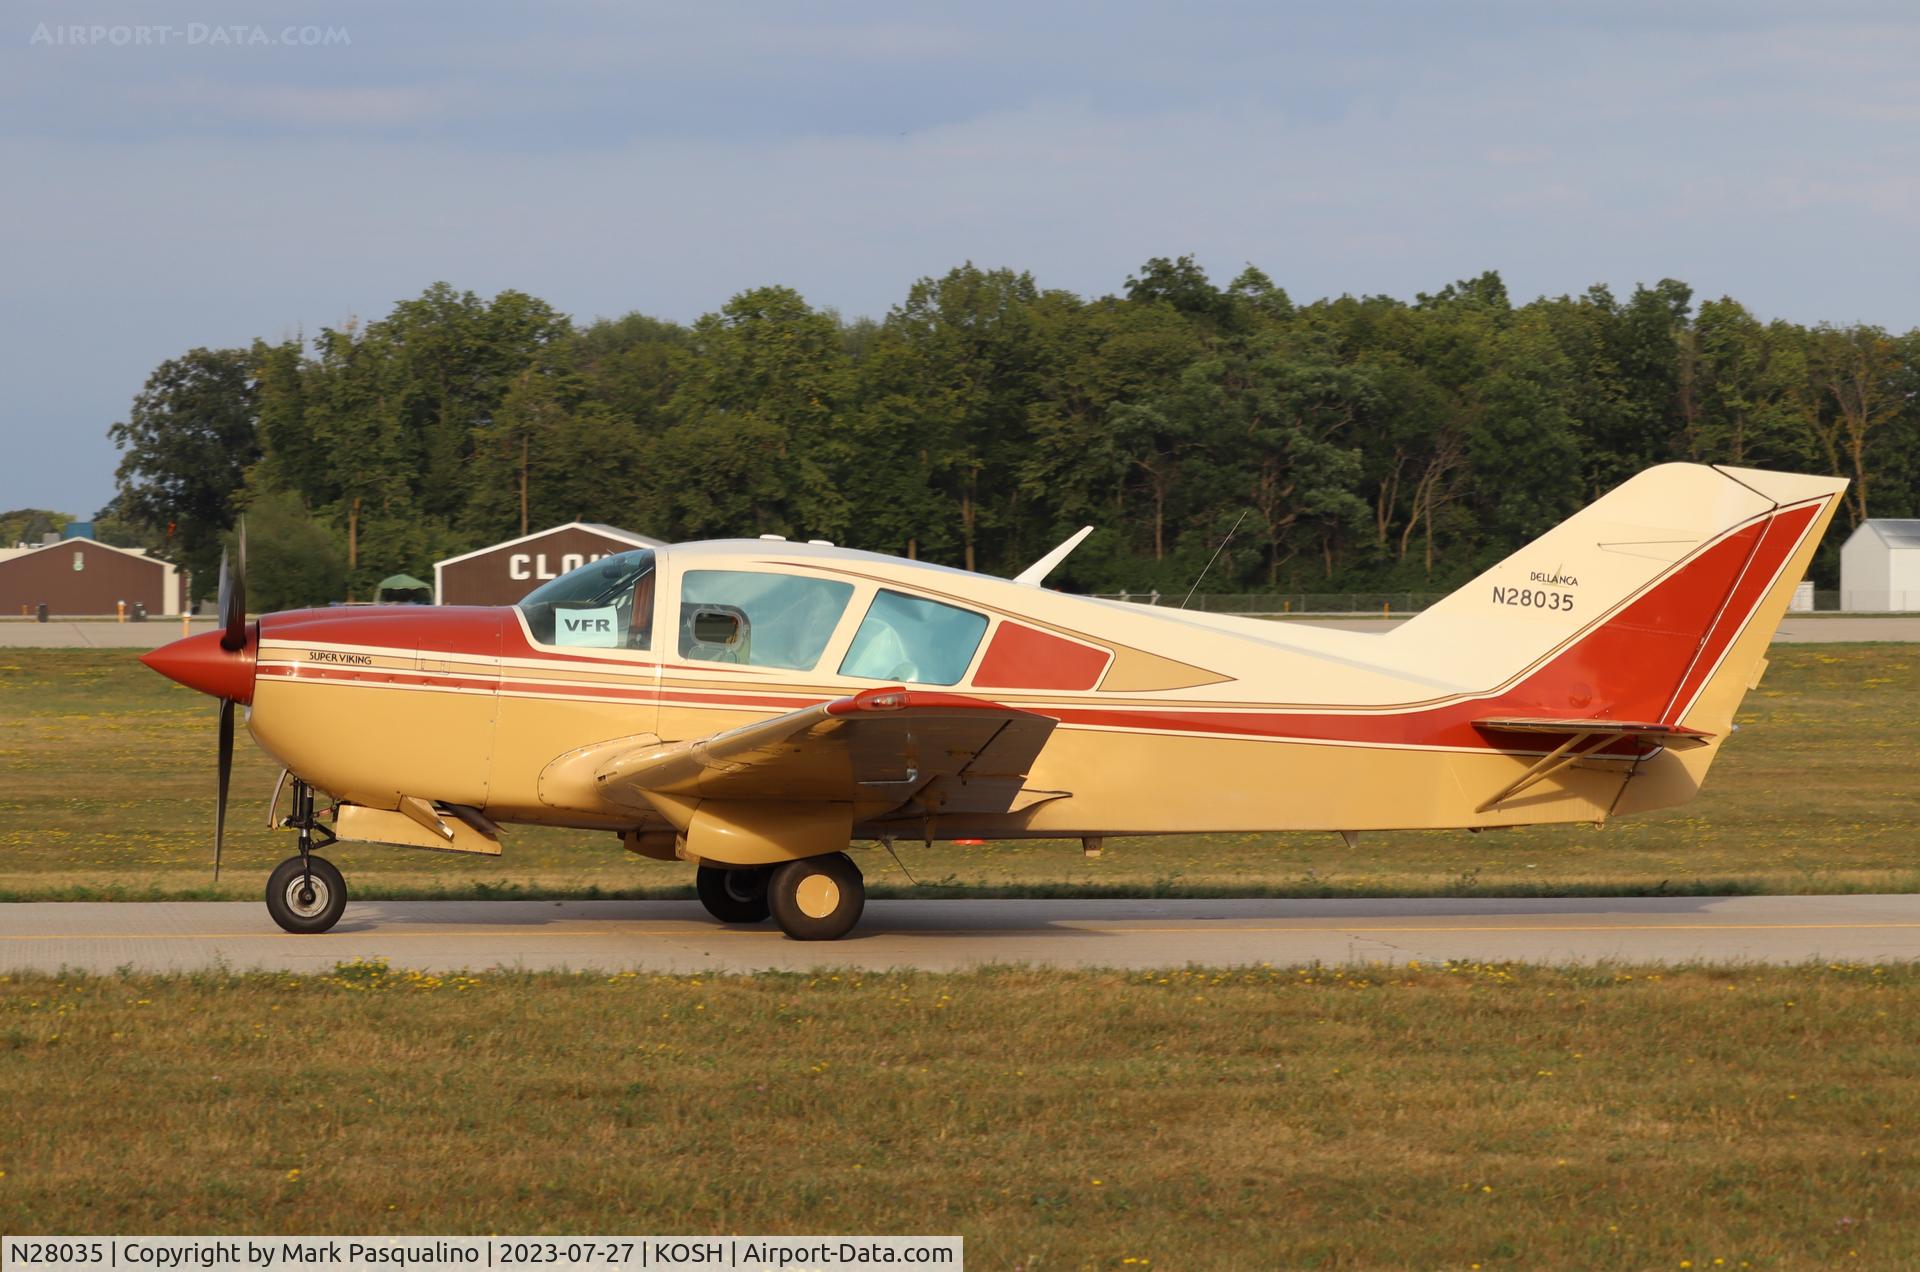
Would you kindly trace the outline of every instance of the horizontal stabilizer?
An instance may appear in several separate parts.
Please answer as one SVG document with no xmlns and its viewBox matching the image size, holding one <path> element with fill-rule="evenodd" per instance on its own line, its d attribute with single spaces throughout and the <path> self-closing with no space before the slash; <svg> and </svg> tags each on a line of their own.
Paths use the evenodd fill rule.
<svg viewBox="0 0 1920 1272">
<path fill-rule="evenodd" d="M 1699 745 L 1714 735 L 1684 726 L 1654 722 L 1595 719 L 1539 717 L 1508 717 L 1475 720 L 1474 726 L 1482 731 L 1616 737 L 1642 737 L 1669 745 Z"/>
<path fill-rule="evenodd" d="M 1653 722 L 1595 718 L 1497 717 L 1473 721 L 1476 728 L 1485 732 L 1557 735 L 1566 739 L 1477 807 L 1476 812 L 1486 812 L 1580 761 L 1602 758 L 1639 759 L 1645 756 L 1627 755 L 1603 757 L 1602 753 L 1622 739 L 1645 740 L 1662 747 L 1680 749 L 1705 745 L 1713 735 L 1690 727 Z"/>
</svg>

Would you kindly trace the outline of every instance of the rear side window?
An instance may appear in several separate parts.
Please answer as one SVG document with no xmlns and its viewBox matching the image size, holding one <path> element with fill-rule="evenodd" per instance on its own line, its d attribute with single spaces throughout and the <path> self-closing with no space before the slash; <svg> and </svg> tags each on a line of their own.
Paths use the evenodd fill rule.
<svg viewBox="0 0 1920 1272">
<path fill-rule="evenodd" d="M 691 659 L 802 670 L 812 668 L 818 661 L 854 591 L 851 584 L 829 580 L 749 571 L 688 571 L 680 588 L 679 655 Z"/>
<path fill-rule="evenodd" d="M 839 671 L 842 675 L 904 683 L 951 685 L 962 679 L 989 622 L 983 614 L 883 589 L 876 596 L 853 641 Z"/>
</svg>

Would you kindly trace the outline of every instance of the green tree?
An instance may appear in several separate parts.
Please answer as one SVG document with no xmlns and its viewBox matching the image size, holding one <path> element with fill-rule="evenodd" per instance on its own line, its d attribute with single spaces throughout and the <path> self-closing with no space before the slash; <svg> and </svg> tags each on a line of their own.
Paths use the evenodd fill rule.
<svg viewBox="0 0 1920 1272">
<path fill-rule="evenodd" d="M 1816 461 L 1812 448 L 1814 396 L 1811 391 L 1802 332 L 1784 322 L 1763 324 L 1735 300 L 1725 298 L 1703 302 L 1692 325 L 1681 332 L 1677 353 L 1678 407 L 1688 459 L 1752 467 L 1797 468 Z"/>
<path fill-rule="evenodd" d="M 974 570 L 986 559 L 1003 570 L 1022 555 L 1018 536 L 1021 490 L 1017 475 L 1031 407 L 1044 374 L 1043 350 L 1035 341 L 1035 305 L 1041 295 L 1030 275 L 1003 269 L 983 271 L 969 263 L 937 279 L 923 278 L 914 284 L 904 302 L 889 313 L 869 360 L 884 377 L 880 388 L 912 406 L 902 417 L 915 419 L 927 485 L 939 495 L 944 512 L 926 528 L 938 557 L 953 543 L 959 564 Z"/>
<path fill-rule="evenodd" d="M 1116 531 L 1076 552 L 1062 578 L 1105 570 L 1114 586 L 1129 586 L 1129 568 L 1114 570 L 1112 558 L 1148 550 L 1157 563 L 1169 557 L 1178 525 L 1179 458 L 1191 441 L 1189 420 L 1168 418 L 1184 373 L 1207 352 L 1206 340 L 1193 322 L 1169 304 L 1108 298 L 1086 305 L 1059 293 L 1044 293 L 1032 307 L 1034 343 L 1044 351 L 1019 462 L 1020 479 L 1029 506 L 1042 511 L 1045 537 L 1054 542 L 1082 524 L 1106 522 Z"/>
<path fill-rule="evenodd" d="M 687 347 L 678 360 L 677 388 L 667 408 L 677 421 L 662 435 L 654 454 L 656 472 L 671 476 L 665 502 L 674 532 L 691 536 L 778 534 L 843 538 L 854 514 L 834 480 L 845 459 L 840 413 L 851 388 L 851 373 L 835 319 L 815 311 L 791 288 L 771 287 L 741 293 L 694 325 Z"/>
<path fill-rule="evenodd" d="M 260 457 L 249 351 L 197 348 L 159 365 L 134 400 L 127 421 L 113 424 L 108 433 L 123 454 L 116 472 L 117 492 L 113 506 L 118 517 L 148 527 L 160 539 L 164 556 L 191 571 L 194 597 L 207 598 L 216 588 L 221 541 L 234 520 L 236 495 L 250 466 Z"/>
<path fill-rule="evenodd" d="M 17 543 L 36 545 L 42 542 L 46 534 L 59 534 L 68 523 L 75 519 L 69 514 L 43 509 L 25 508 L 0 512 L 0 547 L 10 547 Z"/>
<path fill-rule="evenodd" d="M 1910 368 L 1903 358 L 1903 346 L 1878 327 L 1865 325 L 1837 328 L 1822 324 L 1811 333 L 1808 362 L 1813 381 L 1821 397 L 1821 408 L 1814 418 L 1814 432 L 1833 474 L 1849 477 L 1848 508 L 1854 526 L 1869 518 L 1869 489 L 1873 475 L 1866 461 L 1875 441 L 1910 408 Z"/>
<path fill-rule="evenodd" d="M 366 596 L 379 577 L 539 526 L 577 518 L 610 521 L 666 537 L 813 535 L 975 568 L 1010 573 L 1083 523 L 1105 527 L 1055 578 L 1105 590 L 1185 587 L 1244 510 L 1249 522 L 1206 578 L 1211 589 L 1271 586 L 1304 574 L 1330 590 L 1450 585 L 1649 465 L 1673 458 L 1788 469 L 1823 468 L 1851 479 L 1848 519 L 1920 511 L 1920 333 L 1761 322 L 1729 297 L 1699 305 L 1681 281 L 1517 302 L 1493 271 L 1414 297 L 1346 296 L 1300 304 L 1252 264 L 1220 288 L 1186 255 L 1146 261 L 1118 294 L 1082 299 L 1012 270 L 963 267 L 917 281 L 881 321 L 842 319 L 783 287 L 749 289 L 689 327 L 635 313 L 578 327 L 537 298 L 508 290 L 488 299 L 439 283 L 378 318 L 244 351 L 193 351 L 160 367 L 115 437 L 125 452 L 119 494 L 97 519 L 101 533 L 187 560 L 206 592 L 236 500 L 287 496 L 283 520 L 317 557 L 316 524 L 344 556 L 345 593 Z"/>
<path fill-rule="evenodd" d="M 262 491 L 245 495 L 249 608 L 260 613 L 324 605 L 345 597 L 346 569 L 342 548 L 335 535 L 311 513 L 298 494 L 290 491 Z M 236 535 L 227 537 L 230 547 Z"/>
</svg>

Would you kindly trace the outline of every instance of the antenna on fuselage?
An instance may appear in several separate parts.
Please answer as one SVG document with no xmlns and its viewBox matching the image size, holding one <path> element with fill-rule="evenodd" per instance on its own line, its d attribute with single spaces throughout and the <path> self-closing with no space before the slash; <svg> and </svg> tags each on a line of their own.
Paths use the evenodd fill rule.
<svg viewBox="0 0 1920 1272">
<path fill-rule="evenodd" d="M 1224 549 L 1234 536 L 1247 514 L 1247 510 L 1243 510 L 1241 514 L 1203 568 L 1179 606 L 1183 611 L 1191 599 L 1200 583 Z"/>
<path fill-rule="evenodd" d="M 1037 587 L 1041 585 L 1048 574 L 1058 565 L 1093 532 L 1094 526 L 1085 526 L 1014 578 L 1013 582 Z"/>
</svg>

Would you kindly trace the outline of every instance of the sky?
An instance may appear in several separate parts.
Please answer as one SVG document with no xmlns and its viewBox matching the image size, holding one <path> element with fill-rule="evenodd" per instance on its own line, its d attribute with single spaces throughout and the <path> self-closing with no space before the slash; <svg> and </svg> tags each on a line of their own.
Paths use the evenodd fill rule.
<svg viewBox="0 0 1920 1272">
<path fill-rule="evenodd" d="M 376 316 L 439 279 L 485 295 L 520 288 L 585 321 L 635 310 L 687 322 L 748 287 L 781 283 L 846 316 L 883 316 L 913 282 L 965 262 L 1030 270 L 1040 284 L 1094 296 L 1118 291 L 1148 257 L 1193 254 L 1221 283 L 1252 262 L 1300 301 L 1345 293 L 1407 296 L 1495 268 L 1518 299 L 1681 278 L 1701 297 L 1733 295 L 1766 318 L 1920 326 L 1920 9 L 1908 3 L 1539 3 L 968 3 L 446 4 L 3 0 L 0 20 L 0 509 L 35 505 L 87 516 L 111 498 L 117 453 L 106 435 L 157 363 L 197 346 L 241 346 Z"/>
</svg>

